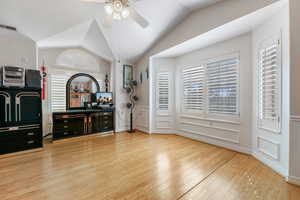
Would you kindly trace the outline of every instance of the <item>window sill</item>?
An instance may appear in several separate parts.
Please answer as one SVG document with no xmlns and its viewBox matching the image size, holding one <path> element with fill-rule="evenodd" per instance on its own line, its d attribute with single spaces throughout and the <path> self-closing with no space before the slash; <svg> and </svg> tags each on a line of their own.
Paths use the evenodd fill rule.
<svg viewBox="0 0 300 200">
<path fill-rule="evenodd" d="M 241 125 L 241 122 L 239 121 L 223 120 L 211 118 L 207 118 L 203 117 L 195 116 L 184 114 L 180 114 L 178 115 L 182 118 L 192 119 L 196 119 L 206 121 L 213 122 L 224 123 L 236 125 Z"/>
</svg>

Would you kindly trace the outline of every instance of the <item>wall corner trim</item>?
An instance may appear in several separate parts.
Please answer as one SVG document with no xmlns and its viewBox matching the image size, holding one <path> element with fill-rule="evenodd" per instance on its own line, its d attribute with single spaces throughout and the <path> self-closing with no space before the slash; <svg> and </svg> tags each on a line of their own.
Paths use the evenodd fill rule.
<svg viewBox="0 0 300 200">
<path fill-rule="evenodd" d="M 288 176 L 287 178 L 286 176 L 286 180 L 288 183 L 300 186 L 300 178 L 298 177 Z"/>
<path fill-rule="evenodd" d="M 300 116 L 298 115 L 291 115 L 290 118 L 291 121 L 296 121 L 300 122 Z"/>
</svg>

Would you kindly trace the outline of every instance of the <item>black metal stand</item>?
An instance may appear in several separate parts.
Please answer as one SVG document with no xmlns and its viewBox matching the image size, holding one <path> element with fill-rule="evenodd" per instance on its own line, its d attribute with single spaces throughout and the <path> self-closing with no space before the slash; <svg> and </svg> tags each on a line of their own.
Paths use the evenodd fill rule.
<svg viewBox="0 0 300 200">
<path fill-rule="evenodd" d="M 130 119 L 130 131 L 129 129 L 128 133 L 133 133 L 136 131 L 134 130 L 133 129 L 133 113 L 131 108 Z"/>
</svg>

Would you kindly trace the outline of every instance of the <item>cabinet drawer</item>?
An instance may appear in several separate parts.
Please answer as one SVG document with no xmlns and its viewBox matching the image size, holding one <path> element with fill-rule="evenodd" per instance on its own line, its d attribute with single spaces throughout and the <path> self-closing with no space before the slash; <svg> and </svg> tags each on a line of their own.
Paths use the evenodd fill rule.
<svg viewBox="0 0 300 200">
<path fill-rule="evenodd" d="M 102 131 L 112 130 L 113 128 L 113 123 L 110 121 L 103 121 L 102 125 L 101 129 L 102 127 Z"/>
<path fill-rule="evenodd" d="M 10 153 L 15 152 L 32 149 L 37 148 L 39 148 L 43 146 L 42 133 L 40 129 L 32 129 L 28 130 L 18 130 L 14 131 L 2 132 L 0 135 L 0 154 Z"/>
<path fill-rule="evenodd" d="M 84 122 L 84 119 L 78 118 L 80 119 L 59 119 L 54 121 L 53 125 L 55 129 L 64 129 L 69 127 L 73 124 L 79 121 L 79 122 L 82 121 Z"/>
<path fill-rule="evenodd" d="M 42 144 L 42 140 L 38 138 L 31 138 L 33 139 L 28 139 L 20 141 L 19 142 L 17 146 L 18 149 L 28 149 L 40 146 Z"/>
<path fill-rule="evenodd" d="M 53 130 L 53 132 L 58 132 L 69 131 L 70 127 L 69 125 L 59 126 L 54 125 Z"/>
<path fill-rule="evenodd" d="M 27 141 L 29 140 L 42 138 L 42 134 L 40 129 L 30 129 L 26 130 L 21 130 L 11 131 L 5 132 L 0 134 L 0 139 L 1 141 L 12 142 L 16 142 L 16 143 L 20 141 Z"/>
<path fill-rule="evenodd" d="M 112 124 L 113 124 L 111 120 L 105 120 L 101 123 L 104 123 L 101 125 L 106 126 L 112 126 Z"/>
<path fill-rule="evenodd" d="M 113 112 L 101 112 L 100 115 L 103 116 L 111 116 L 112 117 L 113 116 Z"/>
<path fill-rule="evenodd" d="M 71 131 L 65 130 L 67 131 L 58 131 L 53 134 L 53 136 L 55 139 L 60 138 L 69 137 L 70 136 L 74 136 L 75 134 Z"/>
<path fill-rule="evenodd" d="M 108 120 L 113 120 L 113 117 L 110 115 L 103 115 L 105 116 L 101 116 L 101 120 L 105 121 Z"/>
</svg>

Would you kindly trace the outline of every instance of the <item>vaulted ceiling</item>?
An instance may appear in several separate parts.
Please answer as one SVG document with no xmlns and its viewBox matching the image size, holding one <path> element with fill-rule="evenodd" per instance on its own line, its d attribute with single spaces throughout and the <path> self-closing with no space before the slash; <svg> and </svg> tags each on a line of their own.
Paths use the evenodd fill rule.
<svg viewBox="0 0 300 200">
<path fill-rule="evenodd" d="M 129 19 L 118 21 L 114 21 L 110 28 L 103 26 L 105 14 L 102 4 L 84 3 L 79 0 L 27 0 L 23 1 L 17 0 L 1 0 L 0 5 L 0 24 L 11 25 L 17 27 L 18 31 L 30 37 L 34 40 L 38 42 L 38 46 L 42 48 L 49 47 L 55 47 L 80 46 L 107 59 L 112 58 L 124 60 L 131 62 L 137 61 L 160 37 L 171 29 L 190 13 L 197 9 L 202 8 L 223 0 L 140 0 L 136 2 L 134 6 L 138 12 L 150 22 L 150 26 L 144 29 Z"/>
</svg>

